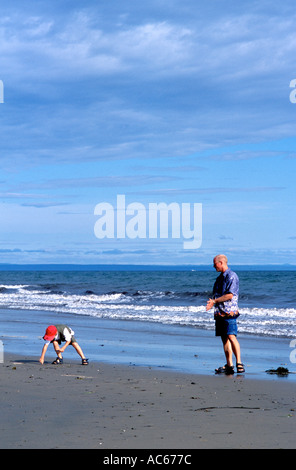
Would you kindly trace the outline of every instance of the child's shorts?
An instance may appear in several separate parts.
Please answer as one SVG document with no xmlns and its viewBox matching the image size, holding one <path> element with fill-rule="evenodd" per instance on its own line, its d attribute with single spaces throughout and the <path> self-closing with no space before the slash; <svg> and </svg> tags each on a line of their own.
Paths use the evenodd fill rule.
<svg viewBox="0 0 296 470">
<path fill-rule="evenodd" d="M 72 335 L 70 344 L 76 343 L 77 341 L 74 335 L 73 337 Z M 63 340 L 59 339 L 58 342 L 59 346 L 60 345 L 63 343 L 61 342 L 65 342 L 65 340 Z"/>
<path fill-rule="evenodd" d="M 217 317 L 215 320 L 216 324 L 216 328 L 215 332 L 216 336 L 224 336 L 233 335 L 237 336 L 237 323 L 236 318 L 229 318 Z"/>
</svg>

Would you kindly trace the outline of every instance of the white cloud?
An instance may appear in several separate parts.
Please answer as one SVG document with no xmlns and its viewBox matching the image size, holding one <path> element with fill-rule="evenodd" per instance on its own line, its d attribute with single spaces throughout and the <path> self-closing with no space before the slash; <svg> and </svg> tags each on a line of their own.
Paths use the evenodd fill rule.
<svg viewBox="0 0 296 470">
<path fill-rule="evenodd" d="M 205 224 L 205 235 L 218 216 L 220 223 L 213 236 L 216 244 L 219 236 L 233 237 L 235 248 L 244 234 L 238 236 L 236 228 L 249 222 L 241 211 L 251 208 L 252 224 L 247 230 L 258 240 L 260 232 L 266 233 L 265 227 L 274 220 L 274 201 L 283 221 L 286 217 L 285 207 L 290 193 L 293 203 L 293 165 L 294 145 L 296 107 L 289 102 L 289 80 L 296 78 L 294 52 L 296 43 L 294 3 L 290 1 L 284 5 L 250 1 L 248 5 L 235 1 L 188 2 L 172 1 L 169 9 L 166 1 L 152 0 L 148 2 L 59 2 L 27 1 L 26 8 L 17 0 L 13 5 L 6 4 L 0 20 L 0 54 L 1 72 L 5 87 L 5 103 L 0 105 L 1 116 L 1 197 L 6 201 L 4 233 L 21 236 L 33 226 L 36 239 L 40 239 L 37 216 L 46 220 L 46 236 L 54 238 L 54 230 L 61 222 L 54 207 L 64 202 L 89 203 L 91 221 L 93 205 L 104 196 L 112 198 L 120 189 L 127 194 L 147 195 L 159 198 L 191 197 L 213 206 L 204 213 L 212 215 Z M 73 207 L 73 227 L 79 226 L 79 217 Z M 279 139 L 293 137 L 283 149 Z M 225 211 L 233 226 L 225 226 Z M 284 229 L 271 226 L 270 234 Z M 202 174 L 196 171 L 200 165 L 206 170 Z M 22 221 L 13 225 L 16 216 Z M 273 200 L 264 210 L 269 198 Z"/>
<path fill-rule="evenodd" d="M 137 75 L 142 74 L 149 70 L 171 73 L 168 67 L 178 69 L 191 58 L 190 31 L 182 26 L 174 25 L 165 22 L 145 24 L 114 29 L 113 31 L 104 31 L 104 22 L 94 24 L 93 19 L 84 12 L 80 12 L 65 18 L 66 24 L 61 23 L 57 18 L 29 17 L 14 15 L 0 22 L 0 35 L 1 39 L 0 52 L 5 69 L 12 74 L 18 72 L 12 79 L 20 79 L 38 77 L 44 80 L 49 79 L 69 78 L 73 73 L 73 78 L 91 76 L 102 76 L 122 72 L 137 71 Z"/>
<path fill-rule="evenodd" d="M 49 15 L 36 14 L 32 15 L 13 13 L 4 17 L 0 22 L 0 52 L 2 67 L 12 80 L 20 81 L 29 78 L 46 80 L 53 79 L 72 79 L 110 75 L 125 73 L 152 80 L 159 76 L 168 77 L 174 75 L 194 74 L 195 79 L 207 77 L 211 82 L 225 80 L 231 82 L 249 77 L 272 74 L 278 76 L 285 70 L 292 69 L 294 62 L 294 52 L 296 43 L 295 16 L 285 17 L 271 16 L 267 13 L 254 14 L 221 12 L 220 17 L 208 17 L 206 22 L 195 12 L 188 23 L 173 17 L 162 21 L 143 21 L 140 17 L 137 24 L 117 22 L 107 28 L 99 12 L 81 10 L 59 18 L 58 13 Z M 121 16 L 119 10 L 117 17 Z"/>
</svg>

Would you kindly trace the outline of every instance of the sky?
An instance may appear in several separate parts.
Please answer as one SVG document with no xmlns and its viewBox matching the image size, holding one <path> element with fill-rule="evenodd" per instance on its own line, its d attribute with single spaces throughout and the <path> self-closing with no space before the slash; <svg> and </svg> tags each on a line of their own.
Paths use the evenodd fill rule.
<svg viewBox="0 0 296 470">
<path fill-rule="evenodd" d="M 0 263 L 33 264 L 118 264 L 211 265 L 215 254 L 226 253 L 231 264 L 296 264 L 295 179 L 296 147 L 296 103 L 292 103 L 290 82 L 296 78 L 296 14 L 294 1 L 180 0 L 121 0 L 45 0 L 15 0 L 1 4 L 0 33 L 0 79 L 3 86 L 0 100 Z M 194 203 L 203 208 L 196 227 L 201 244 L 196 248 L 184 248 L 184 237 L 162 236 L 150 237 L 147 224 L 150 204 L 176 204 L 182 212 L 183 204 L 190 204 L 192 229 Z M 133 225 L 135 237 L 119 237 L 115 229 L 113 237 L 98 238 L 94 228 L 99 219 L 102 224 L 104 213 L 95 213 L 99 204 L 106 203 L 113 211 L 115 227 L 119 213 L 118 196 L 125 196 L 125 223 Z M 128 212 L 136 203 L 147 215 L 146 236 L 139 237 L 140 211 Z M 168 218 L 168 228 L 174 223 Z"/>
</svg>

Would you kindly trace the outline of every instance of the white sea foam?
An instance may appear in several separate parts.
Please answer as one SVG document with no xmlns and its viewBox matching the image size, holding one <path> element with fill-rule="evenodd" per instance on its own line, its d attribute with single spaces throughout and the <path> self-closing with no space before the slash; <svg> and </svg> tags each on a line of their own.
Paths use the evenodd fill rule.
<svg viewBox="0 0 296 470">
<path fill-rule="evenodd" d="M 48 292 L 32 285 L 28 291 L 27 285 L 2 285 L 3 289 L 0 296 L 0 308 L 13 309 L 38 310 L 68 313 L 75 315 L 86 315 L 94 317 L 123 320 L 153 322 L 166 324 L 185 325 L 197 328 L 214 329 L 213 312 L 206 312 L 205 305 L 188 305 L 188 298 L 181 306 L 174 298 L 174 294 L 170 293 L 170 300 L 167 301 L 165 293 L 140 293 L 136 296 L 126 295 L 122 293 L 111 293 L 101 294 L 89 293 L 77 294 L 58 292 Z M 239 331 L 243 333 L 288 337 L 296 337 L 296 308 L 259 308 L 241 307 L 238 320 Z"/>
</svg>

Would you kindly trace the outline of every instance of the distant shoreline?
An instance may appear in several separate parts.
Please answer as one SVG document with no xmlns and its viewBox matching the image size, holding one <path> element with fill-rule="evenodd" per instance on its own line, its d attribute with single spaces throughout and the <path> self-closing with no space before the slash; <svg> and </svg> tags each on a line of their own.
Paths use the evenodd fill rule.
<svg viewBox="0 0 296 470">
<path fill-rule="evenodd" d="M 108 265 L 106 264 L 18 264 L 0 263 L 0 271 L 79 271 L 102 271 L 106 270 L 111 271 L 188 271 L 196 270 L 197 271 L 212 271 L 213 269 L 211 265 L 153 265 L 113 264 Z M 271 270 L 284 271 L 296 271 L 296 265 L 285 264 L 253 265 L 239 265 L 231 264 L 232 269 L 240 271 L 250 270 L 259 271 L 267 271 Z"/>
</svg>

